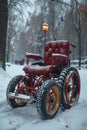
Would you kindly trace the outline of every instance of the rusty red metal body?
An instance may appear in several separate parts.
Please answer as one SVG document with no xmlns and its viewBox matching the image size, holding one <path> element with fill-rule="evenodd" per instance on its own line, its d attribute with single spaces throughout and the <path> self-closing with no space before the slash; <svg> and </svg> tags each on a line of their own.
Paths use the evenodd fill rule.
<svg viewBox="0 0 87 130">
<path fill-rule="evenodd" d="M 65 67 L 69 67 L 70 65 L 70 61 L 69 56 L 71 52 L 70 49 L 70 45 L 68 41 L 64 40 L 60 40 L 58 41 L 54 41 L 48 42 L 45 44 L 44 51 L 44 57 L 42 57 L 42 56 L 38 54 L 26 53 L 27 63 L 27 64 L 23 69 L 26 75 L 29 77 L 30 81 L 29 86 L 27 87 L 29 90 L 27 92 L 35 94 L 34 93 L 36 86 L 38 90 L 38 85 L 39 87 L 41 83 L 42 85 L 42 82 L 48 79 L 54 78 L 55 81 L 56 76 L 54 75 L 57 75 L 57 78 L 60 73 Z M 40 66 L 38 63 L 34 64 L 29 64 L 29 59 L 32 58 L 36 60 L 38 60 L 42 59 L 44 63 L 43 62 L 43 66 Z M 25 75 L 22 80 L 27 77 Z"/>
<path fill-rule="evenodd" d="M 26 53 L 27 63 L 26 61 L 27 65 L 23 68 L 24 73 L 25 71 L 25 76 L 23 76 L 23 77 L 18 84 L 17 91 L 16 89 L 16 94 L 24 94 L 30 96 L 28 95 L 33 95 L 35 97 L 39 89 L 39 88 L 44 81 L 50 79 L 52 79 L 57 80 L 60 73 L 65 67 L 69 67 L 70 66 L 70 62 L 69 55 L 71 53 L 70 49 L 70 45 L 68 41 L 64 40 L 61 40 L 57 41 L 51 41 L 46 43 L 44 49 L 44 57 L 40 56 L 42 55 L 30 53 Z M 43 60 L 43 65 L 44 66 L 40 65 L 40 61 L 39 63 L 37 62 L 33 64 L 29 64 L 29 61 L 30 59 L 41 60 L 39 59 Z M 28 82 L 28 84 L 26 85 L 22 84 L 26 79 Z M 18 98 L 16 97 L 14 96 L 14 98 Z M 12 95 L 11 97 L 13 98 Z"/>
</svg>

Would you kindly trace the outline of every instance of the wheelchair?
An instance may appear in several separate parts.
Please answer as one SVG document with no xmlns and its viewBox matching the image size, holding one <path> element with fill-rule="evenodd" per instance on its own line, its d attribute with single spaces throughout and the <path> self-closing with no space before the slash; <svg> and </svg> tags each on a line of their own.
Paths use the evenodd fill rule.
<svg viewBox="0 0 87 130">
<path fill-rule="evenodd" d="M 45 44 L 44 49 L 44 57 L 43 57 L 39 54 L 35 54 L 26 52 L 26 66 L 23 67 L 24 75 L 18 75 L 12 78 L 12 79 L 9 83 L 6 91 L 6 95 L 8 103 L 12 108 L 22 107 L 26 105 L 28 103 L 33 104 L 31 103 L 36 103 L 36 105 L 37 111 L 41 118 L 42 119 L 51 119 L 55 117 L 60 107 L 64 110 L 67 109 L 71 108 L 73 106 L 78 102 L 80 94 L 80 77 L 78 71 L 75 67 L 70 67 L 70 55 L 71 51 L 70 49 L 70 45 L 69 41 L 65 40 L 59 40 L 57 41 L 50 41 Z M 34 63 L 30 63 L 30 59 L 34 59 L 35 61 Z"/>
</svg>

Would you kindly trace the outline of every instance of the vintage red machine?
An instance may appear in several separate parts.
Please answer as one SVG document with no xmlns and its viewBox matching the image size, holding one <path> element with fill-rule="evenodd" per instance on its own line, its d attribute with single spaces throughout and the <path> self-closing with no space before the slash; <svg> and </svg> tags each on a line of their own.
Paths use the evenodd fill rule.
<svg viewBox="0 0 87 130">
<path fill-rule="evenodd" d="M 70 60 L 69 56 L 71 52 L 70 47 L 70 43 L 66 40 L 60 40 L 56 41 L 51 41 L 46 43 L 44 49 L 44 57 L 38 54 L 28 53 L 26 53 L 27 63 L 23 70 L 25 73 L 25 75 L 20 75 L 13 77 L 13 79 L 9 82 L 6 93 L 7 99 L 8 102 L 11 107 L 15 108 L 24 106 L 28 103 L 36 103 L 38 113 L 42 119 L 50 119 L 54 117 L 58 111 L 60 107 L 64 109 L 67 109 L 71 107 L 77 103 L 79 99 L 80 91 L 80 77 L 77 69 L 73 67 L 70 67 Z M 29 60 L 34 58 L 35 62 L 31 64 L 30 64 Z"/>
</svg>

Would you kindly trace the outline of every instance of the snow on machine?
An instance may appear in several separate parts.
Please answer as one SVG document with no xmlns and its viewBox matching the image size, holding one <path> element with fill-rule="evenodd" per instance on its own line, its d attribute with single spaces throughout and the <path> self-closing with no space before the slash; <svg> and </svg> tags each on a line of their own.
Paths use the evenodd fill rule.
<svg viewBox="0 0 87 130">
<path fill-rule="evenodd" d="M 23 70 L 25 73 L 25 75 L 20 75 L 13 77 L 13 79 L 9 82 L 6 93 L 7 99 L 8 102 L 11 107 L 15 108 L 24 106 L 28 103 L 36 103 L 37 109 L 37 111 L 42 119 L 50 119 L 54 118 L 58 111 L 61 106 L 64 109 L 68 109 L 78 103 L 80 92 L 80 77 L 77 69 L 73 67 L 70 67 L 70 60 L 69 56 L 71 52 L 70 49 L 70 43 L 66 40 L 59 40 L 57 41 L 51 41 L 46 43 L 44 47 L 44 57 L 38 54 L 28 53 L 26 53 L 27 64 L 23 69 Z M 34 59 L 35 61 L 34 63 L 30 64 L 29 65 L 29 61 L 30 59 Z M 43 60 L 43 62 L 40 61 Z M 38 63 L 37 61 L 38 59 Z"/>
</svg>

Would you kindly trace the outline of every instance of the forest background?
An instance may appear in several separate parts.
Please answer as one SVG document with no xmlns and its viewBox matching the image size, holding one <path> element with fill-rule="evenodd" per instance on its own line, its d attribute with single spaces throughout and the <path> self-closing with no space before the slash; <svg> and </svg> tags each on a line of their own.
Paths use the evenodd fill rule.
<svg viewBox="0 0 87 130">
<path fill-rule="evenodd" d="M 49 27 L 49 29 L 46 33 L 46 41 L 63 40 L 69 40 L 70 43 L 74 45 L 74 47 L 71 46 L 72 53 L 71 56 L 71 60 L 79 60 L 79 66 L 81 66 L 81 60 L 87 59 L 87 1 L 85 0 L 35 0 L 0 0 L 0 64 L 5 70 L 5 63 L 8 62 L 17 63 L 21 60 L 24 59 L 25 62 L 25 53 L 26 51 L 36 53 L 43 55 L 44 38 L 44 32 L 42 29 L 43 23 L 47 23 Z"/>
</svg>

